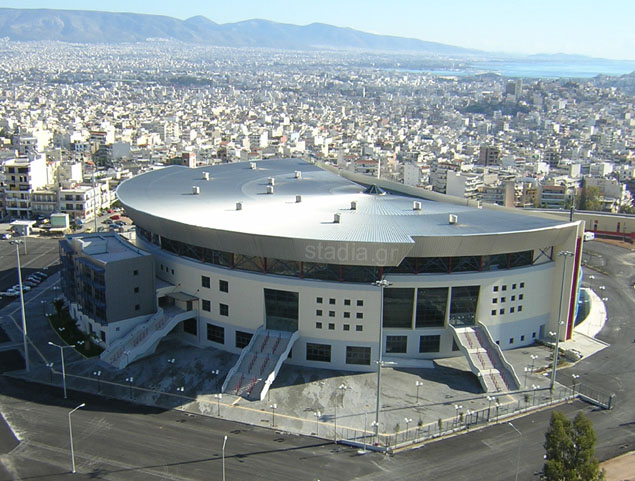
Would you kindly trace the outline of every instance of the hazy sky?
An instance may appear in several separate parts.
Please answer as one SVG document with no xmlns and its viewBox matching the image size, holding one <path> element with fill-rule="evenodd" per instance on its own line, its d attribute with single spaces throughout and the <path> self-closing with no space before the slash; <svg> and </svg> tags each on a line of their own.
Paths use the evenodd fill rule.
<svg viewBox="0 0 635 481">
<path fill-rule="evenodd" d="M 202 15 L 218 23 L 226 23 L 257 18 L 302 25 L 319 22 L 375 33 L 402 36 L 484 50 L 517 53 L 561 53 L 580 54 L 608 58 L 635 60 L 635 0 L 376 0 L 180 0 L 120 0 L 92 1 L 70 0 L 0 0 L 0 7 L 75 9 L 145 13 L 163 15 L 184 19 L 197 15 Z"/>
</svg>

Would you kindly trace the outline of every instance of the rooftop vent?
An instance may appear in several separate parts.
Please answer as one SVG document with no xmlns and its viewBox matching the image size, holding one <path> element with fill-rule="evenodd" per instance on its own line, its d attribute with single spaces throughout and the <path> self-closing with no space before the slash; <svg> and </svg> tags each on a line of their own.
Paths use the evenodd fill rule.
<svg viewBox="0 0 635 481">
<path fill-rule="evenodd" d="M 200 193 L 200 187 L 198 186 L 193 186 L 192 189 L 192 194 L 195 195 L 199 195 Z"/>
<path fill-rule="evenodd" d="M 357 201 L 351 201 L 351 210 L 357 210 L 357 205 L 358 205 Z"/>
<path fill-rule="evenodd" d="M 384 190 L 375 184 L 373 184 L 369 186 L 363 191 L 363 193 L 371 195 L 385 195 L 386 193 Z"/>
<path fill-rule="evenodd" d="M 302 172 L 300 171 L 295 171 L 295 178 L 297 179 L 301 179 L 302 177 Z"/>
<path fill-rule="evenodd" d="M 302 196 L 300 195 L 296 195 L 296 203 L 298 203 L 302 202 Z"/>
<path fill-rule="evenodd" d="M 417 201 L 414 201 L 413 204 L 413 210 L 417 211 L 421 211 L 422 207 L 422 206 L 421 202 Z"/>
<path fill-rule="evenodd" d="M 268 180 L 268 185 L 272 186 L 275 185 L 275 178 L 273 177 L 269 177 Z"/>
<path fill-rule="evenodd" d="M 458 216 L 454 214 L 449 214 L 448 220 L 449 222 L 449 224 L 453 225 L 458 224 Z"/>
<path fill-rule="evenodd" d="M 256 166 L 257 167 L 255 162 L 250 162 L 250 169 L 252 170 L 256 170 Z"/>
<path fill-rule="evenodd" d="M 209 172 L 203 172 L 203 179 L 207 181 L 210 180 L 210 176 Z"/>
<path fill-rule="evenodd" d="M 335 213 L 334 216 L 334 220 L 333 222 L 337 224 L 341 223 L 341 214 L 339 213 Z"/>
<path fill-rule="evenodd" d="M 238 211 L 242 210 L 243 206 L 242 202 L 237 202 L 236 205 L 236 210 Z"/>
<path fill-rule="evenodd" d="M 272 185 L 268 185 L 267 188 L 267 194 L 273 194 L 274 192 L 274 186 Z"/>
</svg>

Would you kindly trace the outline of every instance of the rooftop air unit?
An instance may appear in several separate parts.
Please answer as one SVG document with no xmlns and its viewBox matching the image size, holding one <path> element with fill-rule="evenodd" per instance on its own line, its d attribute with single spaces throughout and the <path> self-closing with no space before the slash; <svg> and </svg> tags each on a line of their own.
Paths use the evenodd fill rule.
<svg viewBox="0 0 635 481">
<path fill-rule="evenodd" d="M 243 206 L 242 202 L 237 202 L 236 205 L 236 210 L 238 211 L 242 210 Z"/>
<path fill-rule="evenodd" d="M 334 216 L 334 220 L 333 222 L 337 224 L 341 223 L 341 214 L 339 213 L 335 213 Z"/>
<path fill-rule="evenodd" d="M 295 177 L 296 179 L 300 179 L 302 178 L 302 174 L 301 171 L 295 171 Z"/>
<path fill-rule="evenodd" d="M 256 170 L 256 166 L 257 167 L 255 162 L 250 162 L 250 169 L 252 170 Z"/>
<path fill-rule="evenodd" d="M 268 185 L 272 186 L 275 185 L 275 178 L 273 177 L 269 177 L 268 180 Z"/>
<path fill-rule="evenodd" d="M 210 176 L 209 172 L 204 172 L 203 175 L 203 179 L 207 181 L 210 180 Z"/>
<path fill-rule="evenodd" d="M 449 224 L 453 225 L 458 224 L 458 216 L 454 214 L 449 214 L 449 219 L 448 217 Z"/>
<path fill-rule="evenodd" d="M 267 194 L 273 194 L 274 192 L 274 186 L 272 185 L 268 185 L 267 188 Z"/>
<path fill-rule="evenodd" d="M 422 206 L 421 202 L 417 201 L 414 201 L 413 204 L 413 210 L 417 211 L 421 211 L 422 207 Z"/>
<path fill-rule="evenodd" d="M 193 186 L 192 189 L 192 194 L 195 195 L 199 195 L 200 193 L 200 187 L 198 186 Z"/>
<path fill-rule="evenodd" d="M 296 203 L 298 203 L 302 202 L 302 196 L 300 195 L 296 195 Z"/>
<path fill-rule="evenodd" d="M 357 201 L 351 201 L 351 210 L 357 210 Z"/>
</svg>

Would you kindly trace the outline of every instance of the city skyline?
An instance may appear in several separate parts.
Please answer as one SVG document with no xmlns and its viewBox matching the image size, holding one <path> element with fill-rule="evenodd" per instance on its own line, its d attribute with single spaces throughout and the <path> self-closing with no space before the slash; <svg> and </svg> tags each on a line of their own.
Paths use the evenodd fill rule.
<svg viewBox="0 0 635 481">
<path fill-rule="evenodd" d="M 615 0 L 599 8 L 596 2 L 586 0 L 550 2 L 544 0 L 516 2 L 512 5 L 498 0 L 485 0 L 477 4 L 464 0 L 430 4 L 404 0 L 396 0 L 390 3 L 377 0 L 337 2 L 328 0 L 318 3 L 303 4 L 301 8 L 287 0 L 275 0 L 265 3 L 248 0 L 231 4 L 216 2 L 188 1 L 177 4 L 160 0 L 150 4 L 136 0 L 127 1 L 113 0 L 106 5 L 101 2 L 73 0 L 1 0 L 1 8 L 35 8 L 124 12 L 162 15 L 183 19 L 199 15 L 218 23 L 230 23 L 259 18 L 276 22 L 300 25 L 323 23 L 378 34 L 412 38 L 493 52 L 516 54 L 549 54 L 562 53 L 623 60 L 635 60 L 635 35 L 628 21 L 635 16 L 635 4 L 622 0 Z"/>
</svg>

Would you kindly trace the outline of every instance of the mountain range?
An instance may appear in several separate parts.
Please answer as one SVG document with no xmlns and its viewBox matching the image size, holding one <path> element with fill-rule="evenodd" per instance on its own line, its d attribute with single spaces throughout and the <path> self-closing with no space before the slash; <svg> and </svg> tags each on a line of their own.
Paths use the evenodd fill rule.
<svg viewBox="0 0 635 481">
<path fill-rule="evenodd" d="M 165 16 L 142 14 L 71 10 L 0 8 L 0 35 L 13 41 L 59 41 L 73 43 L 118 43 L 141 42 L 151 39 L 167 39 L 213 46 L 236 47 L 259 47 L 302 50 L 313 49 L 348 49 L 415 52 L 431 54 L 454 55 L 477 53 L 477 51 L 449 45 L 409 38 L 371 34 L 356 30 L 317 23 L 301 26 L 262 20 L 251 20 L 225 24 L 218 24 L 200 15 L 183 20 Z"/>
</svg>

